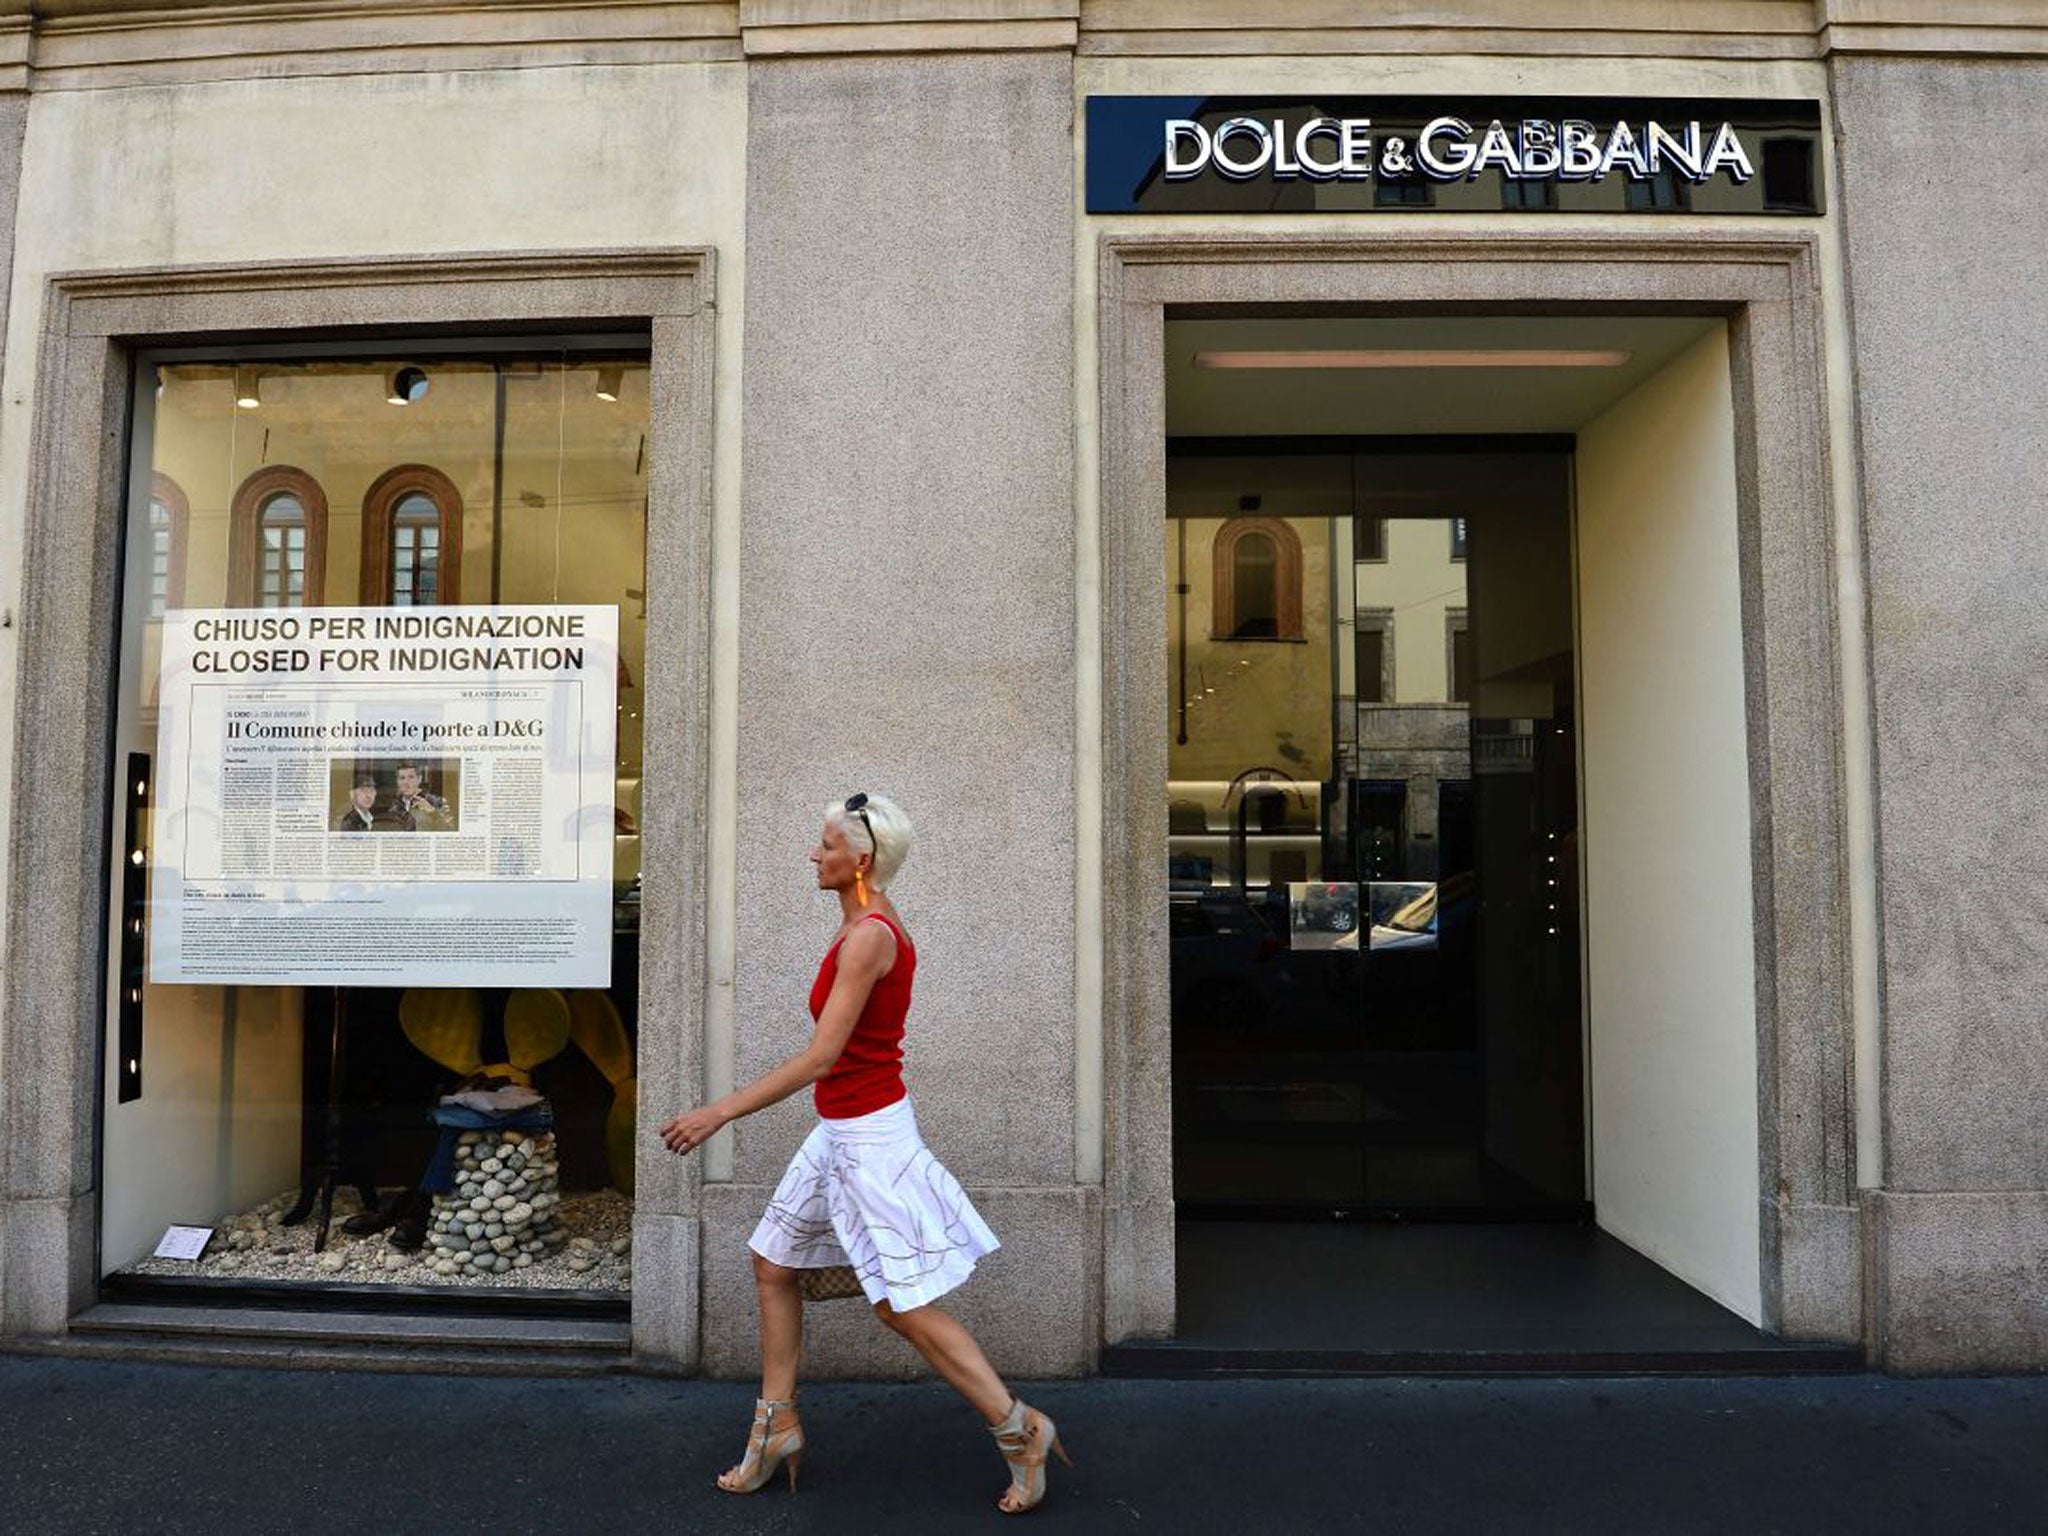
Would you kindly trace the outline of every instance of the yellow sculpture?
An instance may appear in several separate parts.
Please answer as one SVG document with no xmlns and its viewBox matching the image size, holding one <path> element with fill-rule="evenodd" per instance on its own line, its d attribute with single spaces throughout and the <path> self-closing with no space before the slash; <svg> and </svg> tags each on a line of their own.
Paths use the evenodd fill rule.
<svg viewBox="0 0 2048 1536">
<path fill-rule="evenodd" d="M 508 1061 L 485 1065 L 481 1059 L 483 1016 L 481 1000 L 474 990 L 413 988 L 406 991 L 399 1004 L 400 1023 L 409 1041 L 426 1056 L 462 1078 L 482 1071 L 530 1087 L 533 1070 L 567 1048 L 571 1032 L 570 1008 L 555 989 L 528 989 L 511 992 L 507 1000 L 503 1022 Z"/>
<path fill-rule="evenodd" d="M 489 1074 L 509 1077 L 522 1085 L 531 1086 L 531 1072 L 567 1048 L 571 1037 L 571 1012 L 561 993 L 551 988 L 518 990 L 508 996 L 503 1023 L 508 1061 L 485 1068 Z"/>
<path fill-rule="evenodd" d="M 569 995 L 570 1036 L 613 1087 L 613 1104 L 606 1121 L 607 1152 L 615 1185 L 629 1196 L 634 1190 L 635 1133 L 637 1122 L 637 1079 L 634 1049 L 611 998 L 605 991 L 584 988 Z"/>
<path fill-rule="evenodd" d="M 426 1056 L 462 1078 L 481 1070 L 482 1009 L 480 1000 L 474 990 L 412 988 L 405 992 L 398 1006 L 401 1025 L 409 1041 Z"/>
</svg>

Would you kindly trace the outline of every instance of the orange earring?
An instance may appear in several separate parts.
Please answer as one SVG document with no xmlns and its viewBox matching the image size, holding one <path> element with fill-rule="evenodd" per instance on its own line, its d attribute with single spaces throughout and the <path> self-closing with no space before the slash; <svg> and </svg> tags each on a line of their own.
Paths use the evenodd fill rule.
<svg viewBox="0 0 2048 1536">
<path fill-rule="evenodd" d="M 856 889 L 858 903 L 864 908 L 869 905 L 869 899 L 863 871 L 856 867 Z"/>
</svg>

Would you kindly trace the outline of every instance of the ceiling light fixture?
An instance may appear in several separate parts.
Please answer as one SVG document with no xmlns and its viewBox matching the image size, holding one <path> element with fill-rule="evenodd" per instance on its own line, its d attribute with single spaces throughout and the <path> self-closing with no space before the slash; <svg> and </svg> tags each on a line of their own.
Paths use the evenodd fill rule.
<svg viewBox="0 0 2048 1536">
<path fill-rule="evenodd" d="M 1610 349 L 1296 349 L 1280 350 L 1201 351 L 1194 354 L 1194 366 L 1201 369 L 1291 369 L 1314 370 L 1484 368 L 1618 368 L 1632 360 L 1631 351 Z"/>
<path fill-rule="evenodd" d="M 239 366 L 235 370 L 235 400 L 237 407 L 245 409 L 256 409 L 260 406 L 259 383 L 256 371 L 253 367 Z"/>
<path fill-rule="evenodd" d="M 608 402 L 615 402 L 619 399 L 623 378 L 623 366 L 613 364 L 600 366 L 597 370 L 597 381 L 595 387 L 595 394 L 598 399 Z"/>
</svg>

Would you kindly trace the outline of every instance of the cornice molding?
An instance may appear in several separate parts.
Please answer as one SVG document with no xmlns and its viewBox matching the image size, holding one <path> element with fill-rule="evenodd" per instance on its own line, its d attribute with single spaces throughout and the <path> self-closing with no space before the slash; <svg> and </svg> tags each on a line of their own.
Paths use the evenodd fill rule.
<svg viewBox="0 0 2048 1536">
<path fill-rule="evenodd" d="M 1620 56 L 1810 60 L 1818 55 L 1812 0 L 1529 0 L 1363 0 L 1084 0 L 1081 52 L 1114 55 L 1354 54 L 1400 56 L 1442 54 L 1587 57 Z"/>
<path fill-rule="evenodd" d="M 821 56 L 1048 50 L 1103 56 L 1487 56 L 1811 60 L 1835 56 L 2048 57 L 2048 0 L 1632 0 L 241 0 L 0 0 L 0 92 L 261 78 Z"/>
<path fill-rule="evenodd" d="M 2048 0 L 1814 0 L 1818 33 L 1824 54 L 2048 57 Z"/>
<path fill-rule="evenodd" d="M 1249 55 L 1510 55 L 1526 57 L 1645 57 L 1807 61 L 1847 53 L 2018 56 L 2048 54 L 2048 0 L 1686 0 L 1421 0 L 1111 0 L 1083 0 L 1079 52 L 1100 55 L 1221 57 Z"/>
<path fill-rule="evenodd" d="M 493 0 L 489 3 L 453 3 L 449 0 L 262 0 L 223 5 L 208 0 L 39 0 L 26 60 L 35 90 L 344 74 L 390 74 L 469 69 L 508 69 L 580 64 L 644 64 L 740 57 L 737 0 Z"/>
<path fill-rule="evenodd" d="M 1077 46 L 1083 0 L 740 0 L 740 25 L 745 53 L 750 57 L 1056 50 L 1072 51 Z"/>
<path fill-rule="evenodd" d="M 0 93 L 16 93 L 28 90 L 31 83 L 30 63 L 34 42 L 32 21 L 17 6 L 0 11 Z"/>
</svg>

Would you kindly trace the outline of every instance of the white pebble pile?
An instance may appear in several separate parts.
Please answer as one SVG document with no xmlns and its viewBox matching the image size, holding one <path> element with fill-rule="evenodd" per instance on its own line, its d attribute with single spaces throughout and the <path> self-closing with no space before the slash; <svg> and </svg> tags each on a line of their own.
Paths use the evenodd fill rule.
<svg viewBox="0 0 2048 1536">
<path fill-rule="evenodd" d="M 439 1257 L 432 1243 L 413 1254 L 389 1246 L 385 1232 L 356 1238 L 343 1231 L 341 1221 L 361 1209 L 352 1190 L 337 1191 L 326 1253 L 313 1253 L 315 1221 L 285 1228 L 281 1219 L 294 1203 L 298 1191 L 282 1192 L 247 1211 L 219 1219 L 215 1238 L 199 1262 L 145 1257 L 123 1268 L 122 1273 L 259 1281 L 334 1281 L 357 1285 L 443 1286 L 470 1289 L 566 1289 L 623 1293 L 632 1287 L 632 1201 L 614 1188 L 564 1195 L 554 1210 L 557 1228 L 572 1237 L 526 1267 L 500 1273 L 471 1265 L 456 1265 L 452 1273 L 436 1272 Z"/>
<path fill-rule="evenodd" d="M 477 1130 L 464 1132 L 457 1141 L 453 1192 L 435 1195 L 429 1235 L 433 1272 L 441 1276 L 499 1274 L 530 1267 L 569 1240 L 558 1220 L 558 1162 L 553 1134 L 530 1135 L 519 1130 Z M 568 1268 L 581 1273 L 573 1253 Z"/>
</svg>

